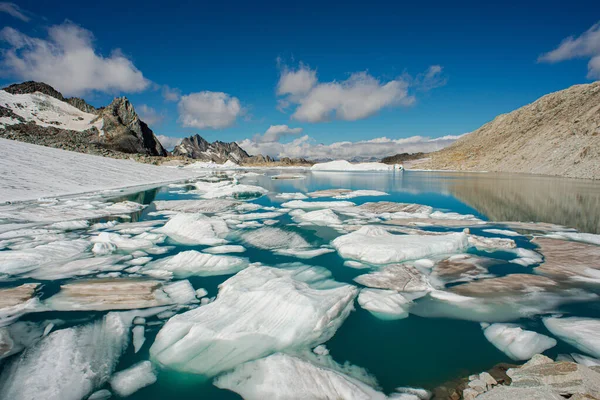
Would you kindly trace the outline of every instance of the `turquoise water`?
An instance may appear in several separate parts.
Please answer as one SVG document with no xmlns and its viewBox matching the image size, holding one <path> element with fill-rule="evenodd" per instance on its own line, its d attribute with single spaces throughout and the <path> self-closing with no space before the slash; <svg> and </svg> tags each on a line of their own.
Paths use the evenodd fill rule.
<svg viewBox="0 0 600 400">
<path fill-rule="evenodd" d="M 409 172 L 400 173 L 306 173 L 306 179 L 290 180 L 272 180 L 268 171 L 267 175 L 241 178 L 241 183 L 261 186 L 272 192 L 250 202 L 265 206 L 279 207 L 283 201 L 274 197 L 277 192 L 308 192 L 330 188 L 371 189 L 387 192 L 390 196 L 360 197 L 349 200 L 358 204 L 367 202 L 388 201 L 429 205 L 440 211 L 472 214 L 484 220 L 497 221 L 535 221 L 562 224 L 590 233 L 598 233 L 600 225 L 600 184 L 591 181 L 538 177 L 483 174 Z M 513 361 L 486 340 L 478 322 L 439 318 L 424 318 L 413 315 L 406 319 L 387 321 L 376 318 L 356 304 L 356 308 L 326 345 L 336 362 L 348 362 L 365 368 L 376 377 L 382 390 L 389 394 L 396 387 L 408 386 L 432 389 L 447 381 L 485 370 L 500 362 Z M 176 397 L 180 399 L 240 399 L 237 394 L 214 387 L 211 382 L 195 375 L 171 371 L 161 371 L 157 383 L 136 392 L 130 399 L 160 399 Z M 343 259 L 335 252 L 305 260 L 300 260 L 247 246 L 247 251 L 242 255 L 252 262 L 273 265 L 300 261 L 305 264 L 324 267 L 331 271 L 335 280 L 356 285 L 353 279 L 367 271 L 345 267 Z M 152 201 L 162 200 L 195 199 L 197 195 L 179 192 L 186 189 L 163 187 L 112 199 L 111 201 L 130 200 L 150 205 L 142 211 L 131 215 L 134 221 L 161 218 L 147 215 L 155 210 Z M 288 226 L 292 221 L 288 215 L 282 215 L 275 226 L 296 231 L 316 247 L 327 244 L 340 234 L 331 228 Z M 489 271 L 498 276 L 516 273 L 533 273 L 532 267 L 524 268 L 508 262 L 515 254 L 505 252 L 485 253 L 470 250 L 475 254 L 484 254 L 500 260 Z M 148 351 L 161 325 L 147 327 L 145 346 L 135 355 L 131 346 L 121 359 L 117 371 L 149 357 Z M 21 320 L 63 319 L 74 324 L 97 318 L 104 313 L 73 312 L 63 313 L 26 314 Z M 600 318 L 600 302 L 563 305 L 559 311 L 576 315 Z M 218 293 L 218 285 L 231 276 L 188 278 L 194 288 L 206 288 L 212 297 Z M 550 335 L 537 317 L 514 321 L 525 328 Z M 175 246 L 171 251 L 153 258 L 158 259 L 189 249 L 201 250 L 207 246 L 184 246 L 168 239 L 163 245 Z M 558 345 L 545 353 L 550 356 L 578 351 L 560 340 Z M 44 282 L 43 298 L 56 293 L 62 281 Z M 535 248 L 527 237 L 514 237 L 518 247 Z M 30 280 L 17 280 L 0 284 L 8 288 Z M 422 228 L 426 230 L 462 231 L 462 228 Z M 470 232 L 483 236 L 495 236 L 482 232 L 482 228 L 472 228 Z"/>
</svg>

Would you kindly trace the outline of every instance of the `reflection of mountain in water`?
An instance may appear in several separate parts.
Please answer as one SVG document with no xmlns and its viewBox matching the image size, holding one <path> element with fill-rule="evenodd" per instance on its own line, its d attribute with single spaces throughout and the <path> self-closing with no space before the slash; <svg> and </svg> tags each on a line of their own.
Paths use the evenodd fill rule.
<svg viewBox="0 0 600 400">
<path fill-rule="evenodd" d="M 499 221 L 521 221 L 548 222 L 572 227 L 585 232 L 600 233 L 600 186 L 597 182 L 562 178 L 521 175 L 491 174 L 469 174 L 467 179 L 457 179 L 447 181 L 449 191 L 457 198 L 486 215 L 490 220 Z"/>
</svg>

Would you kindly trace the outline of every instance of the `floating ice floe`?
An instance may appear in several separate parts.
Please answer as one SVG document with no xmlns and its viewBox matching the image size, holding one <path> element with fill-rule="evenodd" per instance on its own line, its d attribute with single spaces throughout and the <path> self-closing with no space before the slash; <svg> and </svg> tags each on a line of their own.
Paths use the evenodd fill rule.
<svg viewBox="0 0 600 400">
<path fill-rule="evenodd" d="M 214 382 L 215 386 L 233 391 L 248 400 L 277 399 L 338 399 L 385 400 L 386 396 L 364 381 L 367 373 L 355 367 L 353 372 L 352 366 L 341 366 L 333 361 L 326 361 L 331 357 L 324 355 L 311 362 L 298 357 L 280 353 L 276 353 L 265 358 L 241 364 L 232 371 L 217 378 Z"/>
<path fill-rule="evenodd" d="M 299 209 L 335 209 L 333 210 L 344 208 L 351 207 L 355 206 L 355 203 L 347 201 L 329 201 L 311 202 L 300 200 L 293 200 L 280 205 L 284 208 Z"/>
<path fill-rule="evenodd" d="M 87 399 L 88 400 L 107 400 L 111 398 L 112 397 L 112 393 L 107 389 L 101 389 L 91 394 Z"/>
<path fill-rule="evenodd" d="M 280 249 L 292 249 L 296 250 L 301 249 L 308 249 L 310 246 L 308 242 L 301 236 L 295 232 L 273 227 L 262 227 L 262 228 L 249 232 L 243 233 L 242 236 L 243 241 L 252 246 L 261 249 L 271 250 Z"/>
<path fill-rule="evenodd" d="M 418 269 L 411 265 L 407 264 L 391 264 L 370 273 L 358 276 L 354 279 L 356 282 L 368 287 L 380 289 L 390 289 L 399 292 L 429 292 L 432 288 L 426 275 L 422 274 Z"/>
<path fill-rule="evenodd" d="M 143 361 L 123 370 L 115 373 L 110 379 L 110 383 L 111 387 L 116 394 L 121 397 L 127 397 L 139 390 L 155 383 L 157 379 L 156 371 L 150 361 Z"/>
<path fill-rule="evenodd" d="M 203 248 L 203 252 L 214 254 L 237 253 L 241 253 L 246 251 L 246 250 L 243 246 L 239 245 L 220 245 L 222 246 L 217 246 L 204 249 Z"/>
<path fill-rule="evenodd" d="M 254 199 L 267 193 L 269 191 L 259 186 L 257 186 L 239 184 L 237 185 L 231 185 L 219 187 L 212 190 L 206 193 L 202 194 L 203 199 L 230 198 L 241 200 Z"/>
<path fill-rule="evenodd" d="M 47 327 L 53 325 L 52 323 L 47 321 L 42 323 L 19 321 L 5 327 L 0 327 L 0 361 L 23 350 L 31 345 L 43 336 Z"/>
<path fill-rule="evenodd" d="M 515 248 L 510 251 L 517 255 L 517 258 L 510 260 L 511 263 L 517 264 L 522 266 L 527 267 L 532 265 L 541 263 L 543 261 L 543 257 L 538 253 L 532 250 L 521 248 Z"/>
<path fill-rule="evenodd" d="M 337 171 L 341 172 L 346 171 L 393 171 L 396 167 L 393 165 L 389 165 L 381 163 L 374 162 L 362 163 L 353 164 L 345 160 L 337 160 L 333 161 L 315 164 L 309 169 L 312 171 Z"/>
<path fill-rule="evenodd" d="M 469 234 L 468 239 L 469 245 L 474 247 L 480 250 L 486 251 L 491 250 L 491 251 L 498 250 L 507 250 L 516 248 L 516 244 L 513 239 L 503 238 L 492 238 Z"/>
<path fill-rule="evenodd" d="M 358 197 L 377 196 L 384 196 L 389 195 L 388 193 L 380 191 L 374 190 L 353 190 L 355 191 L 350 191 L 346 193 L 340 194 L 336 196 L 333 197 L 336 199 L 349 199 Z"/>
<path fill-rule="evenodd" d="M 183 251 L 173 256 L 163 258 L 146 265 L 143 272 L 151 276 L 162 276 L 160 273 L 155 275 L 152 273 L 156 271 L 169 273 L 167 275 L 179 278 L 186 278 L 192 276 L 210 276 L 234 274 L 248 266 L 248 260 L 240 257 L 219 255 L 204 253 L 194 250 Z"/>
<path fill-rule="evenodd" d="M 0 289 L 0 327 L 8 325 L 23 315 L 30 312 L 43 311 L 44 307 L 40 303 L 36 296 L 36 292 L 40 285 L 36 283 L 28 283 L 12 288 L 6 288 Z"/>
<path fill-rule="evenodd" d="M 454 233 L 436 236 L 410 235 L 395 235 L 378 226 L 365 226 L 356 231 L 339 237 L 332 241 L 332 245 L 342 257 L 373 264 L 385 264 L 425 258 L 431 256 L 461 252 L 467 249 L 468 245 L 467 235 L 463 233 Z"/>
<path fill-rule="evenodd" d="M 494 277 L 488 271 L 487 267 L 497 262 L 493 259 L 467 254 L 458 254 L 441 260 L 435 263 L 431 275 L 431 281 L 439 281 L 442 285 L 450 283 L 463 282 L 467 282 L 476 279 Z"/>
<path fill-rule="evenodd" d="M 565 239 L 574 241 L 587 243 L 596 245 L 600 245 L 600 235 L 596 234 L 585 233 L 573 232 L 554 232 L 546 236 L 553 238 Z"/>
<path fill-rule="evenodd" d="M 593 357 L 600 358 L 600 319 L 573 317 L 561 318 L 553 317 L 543 318 L 543 323 L 550 332 L 557 337 L 583 352 L 592 355 Z"/>
<path fill-rule="evenodd" d="M 209 199 L 204 200 L 180 200 L 156 201 L 153 203 L 157 211 L 171 211 L 183 213 L 216 213 L 229 210 L 240 204 L 240 202 L 223 199 Z"/>
<path fill-rule="evenodd" d="M 74 240 L 58 241 L 28 249 L 4 251 L 0 251 L 0 278 L 2 275 L 15 276 L 22 275 L 26 276 L 34 270 L 49 268 L 80 258 L 82 254 L 91 246 L 87 240 L 81 239 Z"/>
<path fill-rule="evenodd" d="M 81 281 L 61 285 L 59 292 L 43 302 L 50 309 L 60 311 L 72 311 L 79 310 L 92 311 L 115 310 L 128 310 L 189 303 L 196 301 L 194 289 L 188 281 L 179 281 L 172 283 L 164 283 L 159 281 L 149 280 L 123 279 L 107 279 L 103 280 Z"/>
<path fill-rule="evenodd" d="M 399 293 L 392 290 L 368 289 L 362 289 L 358 297 L 358 302 L 363 309 L 367 310 L 378 318 L 386 320 L 391 320 L 407 318 L 409 314 L 408 309 L 411 302 Z"/>
<path fill-rule="evenodd" d="M 292 248 L 290 249 L 281 249 L 275 250 L 275 253 L 281 255 L 290 256 L 303 259 L 309 259 L 336 251 L 330 248 L 322 248 L 306 250 L 301 250 Z"/>
<path fill-rule="evenodd" d="M 100 321 L 86 325 L 54 331 L 10 361 L 4 368 L 0 377 L 0 398 L 18 400 L 42 399 L 47 400 L 81 400 L 108 381 L 129 341 L 129 330 L 132 317 L 117 313 L 109 313 Z"/>
<path fill-rule="evenodd" d="M 212 376 L 235 367 L 241 363 L 259 358 L 275 352 L 291 348 L 313 347 L 331 338 L 353 308 L 353 301 L 357 293 L 356 287 L 331 281 L 329 271 L 321 268 L 300 266 L 281 269 L 262 266 L 251 266 L 232 277 L 220 285 L 218 296 L 214 302 L 173 317 L 163 326 L 150 350 L 152 358 L 164 366 L 178 370 Z"/>
<path fill-rule="evenodd" d="M 135 325 L 132 330 L 132 334 L 134 350 L 134 353 L 138 353 L 138 352 L 142 347 L 145 342 L 145 327 L 142 325 Z"/>
<path fill-rule="evenodd" d="M 544 257 L 544 262 L 539 266 L 535 268 L 535 272 L 558 280 L 574 283 L 600 284 L 600 246 L 566 240 L 554 239 L 542 237 L 536 237 L 532 242 L 540 247 L 538 249 Z"/>
<path fill-rule="evenodd" d="M 553 347 L 557 344 L 556 340 L 545 335 L 532 331 L 524 330 L 519 326 L 512 324 L 504 324 L 496 323 L 484 328 L 484 334 L 487 340 L 513 360 L 528 360 L 536 354 L 540 354 Z"/>
<path fill-rule="evenodd" d="M 126 266 L 119 263 L 132 257 L 116 255 L 110 256 L 100 256 L 70 261 L 63 263 L 58 263 L 52 266 L 33 270 L 26 274 L 27 276 L 35 279 L 48 280 L 54 280 L 70 278 L 74 277 L 92 275 L 102 273 L 120 271 Z"/>
<path fill-rule="evenodd" d="M 483 229 L 483 233 L 484 232 L 491 234 L 507 236 L 511 237 L 520 236 L 521 236 L 519 233 L 511 230 L 499 229 Z"/>
<path fill-rule="evenodd" d="M 539 222 L 529 222 L 507 221 L 502 222 L 495 222 L 495 224 L 501 225 L 511 229 L 524 230 L 529 231 L 540 232 L 544 232 L 569 231 L 573 230 L 563 226 L 549 223 Z"/>
<path fill-rule="evenodd" d="M 594 366 L 600 366 L 600 360 L 598 359 L 575 353 L 569 354 L 558 354 L 556 361 L 560 361 L 573 362 L 589 367 Z"/>
<path fill-rule="evenodd" d="M 179 243 L 193 245 L 193 244 L 210 245 L 210 246 L 223 244 L 227 242 L 224 238 L 229 234 L 229 229 L 225 221 L 219 218 L 212 218 L 199 214 L 188 214 L 182 213 L 175 216 L 168 221 L 163 227 L 156 229 L 156 232 L 163 233 Z"/>
<path fill-rule="evenodd" d="M 310 224 L 324 226 L 341 226 L 342 222 L 338 216 L 330 209 L 314 210 L 316 211 L 304 212 L 303 210 L 297 209 L 290 212 L 290 214 L 295 222 L 302 224 Z"/>
<path fill-rule="evenodd" d="M 50 225 L 49 227 L 54 229 L 58 229 L 66 231 L 85 229 L 89 227 L 89 222 L 85 220 L 76 220 L 72 221 L 69 221 L 57 222 Z"/>
<path fill-rule="evenodd" d="M 347 189 L 326 189 L 324 190 L 320 190 L 307 193 L 307 196 L 311 198 L 315 198 L 332 197 L 348 193 L 352 191 L 353 190 Z"/>
<path fill-rule="evenodd" d="M 302 193 L 298 192 L 294 193 L 279 193 L 274 197 L 278 199 L 289 200 L 303 200 L 308 198 L 307 196 Z"/>
<path fill-rule="evenodd" d="M 147 237 L 139 235 L 137 236 L 131 237 L 112 232 L 101 232 L 96 236 L 91 237 L 90 241 L 95 244 L 92 250 L 95 254 L 106 254 L 111 249 L 117 249 L 125 251 L 131 251 L 150 248 L 155 246 L 155 243 L 159 243 L 164 240 L 164 236 L 160 236 L 145 238 Z"/>
</svg>

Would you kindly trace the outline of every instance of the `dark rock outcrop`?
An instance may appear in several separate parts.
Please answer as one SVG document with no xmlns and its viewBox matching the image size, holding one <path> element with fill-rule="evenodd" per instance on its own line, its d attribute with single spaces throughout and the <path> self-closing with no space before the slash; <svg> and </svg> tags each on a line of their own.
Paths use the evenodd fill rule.
<svg viewBox="0 0 600 400">
<path fill-rule="evenodd" d="M 251 157 L 235 142 L 228 143 L 219 141 L 211 143 L 207 141 L 197 134 L 184 139 L 181 143 L 175 147 L 172 153 L 175 156 L 181 156 L 201 161 L 212 161 L 218 163 L 222 163 L 228 160 L 240 164 Z"/>
<path fill-rule="evenodd" d="M 392 165 L 393 164 L 401 164 L 406 161 L 416 160 L 418 159 L 422 159 L 426 157 L 426 153 L 420 152 L 416 153 L 402 153 L 391 156 L 385 157 L 380 161 L 383 163 Z"/>
<path fill-rule="evenodd" d="M 104 134 L 99 136 L 99 142 L 105 146 L 111 149 L 128 153 L 138 153 L 157 156 L 166 156 L 167 152 L 147 124 L 140 120 L 132 105 L 126 97 L 121 97 L 113 100 L 111 104 L 103 109 L 99 110 L 99 118 L 103 118 L 104 122 L 103 127 Z"/>
</svg>

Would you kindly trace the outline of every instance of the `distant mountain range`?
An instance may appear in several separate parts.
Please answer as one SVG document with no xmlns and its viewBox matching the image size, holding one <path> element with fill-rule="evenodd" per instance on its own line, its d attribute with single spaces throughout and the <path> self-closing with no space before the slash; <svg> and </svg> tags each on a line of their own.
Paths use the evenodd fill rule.
<svg viewBox="0 0 600 400">
<path fill-rule="evenodd" d="M 186 138 L 170 153 L 165 149 L 149 126 L 140 119 L 133 106 L 126 97 L 115 98 L 107 107 L 95 108 L 84 100 L 76 97 L 66 98 L 51 86 L 41 82 L 30 81 L 9 86 L 0 91 L 0 137 L 4 138 L 80 152 L 120 158 L 129 158 L 133 156 L 140 161 L 158 162 L 165 157 L 222 163 L 229 160 L 238 164 L 272 164 L 276 162 L 270 157 L 259 155 L 251 156 L 234 142 L 230 143 L 218 141 L 210 143 L 197 134 Z M 307 160 L 286 158 L 276 161 L 280 164 L 311 164 Z"/>
<path fill-rule="evenodd" d="M 416 168 L 475 171 L 494 171 L 528 173 L 583 178 L 600 179 L 600 81 L 589 84 L 576 85 L 564 90 L 546 95 L 532 103 L 507 114 L 503 114 L 471 133 L 462 137 L 448 148 L 426 155 L 428 161 L 416 164 Z"/>
</svg>

